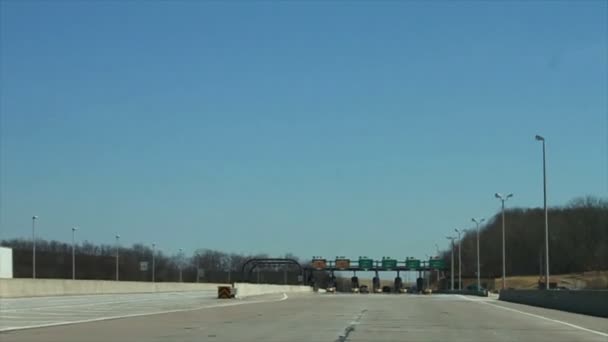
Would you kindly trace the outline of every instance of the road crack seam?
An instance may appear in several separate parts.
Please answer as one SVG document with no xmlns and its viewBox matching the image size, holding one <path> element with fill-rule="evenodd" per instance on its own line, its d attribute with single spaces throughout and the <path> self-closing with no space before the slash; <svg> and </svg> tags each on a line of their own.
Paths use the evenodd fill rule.
<svg viewBox="0 0 608 342">
<path fill-rule="evenodd" d="M 334 342 L 346 342 L 350 334 L 355 330 L 355 326 L 359 324 L 360 321 L 363 316 L 367 311 L 367 309 L 364 309 L 357 315 L 353 321 L 351 321 L 349 325 L 345 328 L 344 333 L 337 338 Z"/>
</svg>

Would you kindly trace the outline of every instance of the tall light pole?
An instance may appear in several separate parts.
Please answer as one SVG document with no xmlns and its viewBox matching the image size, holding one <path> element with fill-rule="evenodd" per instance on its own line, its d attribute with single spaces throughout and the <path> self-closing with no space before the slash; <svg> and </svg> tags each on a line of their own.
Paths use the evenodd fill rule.
<svg viewBox="0 0 608 342">
<path fill-rule="evenodd" d="M 116 242 L 116 266 L 115 264 L 116 272 L 116 281 L 119 281 L 119 243 L 120 235 L 116 234 L 115 236 Z"/>
<path fill-rule="evenodd" d="M 473 218 L 472 219 L 473 222 L 476 223 L 477 239 L 477 289 L 479 292 L 481 288 L 480 277 L 480 256 L 479 237 L 479 228 L 480 224 L 484 222 L 486 220 L 482 218 L 479 219 Z"/>
<path fill-rule="evenodd" d="M 73 227 L 72 230 L 72 280 L 75 280 L 75 231 L 78 230 L 78 227 Z"/>
<path fill-rule="evenodd" d="M 36 242 L 35 227 L 35 223 L 38 218 L 35 214 L 32 218 L 32 244 L 33 242 L 32 251 L 33 255 L 32 258 L 32 278 L 36 280 Z"/>
<path fill-rule="evenodd" d="M 178 263 L 179 273 L 179 281 L 180 283 L 183 282 L 182 277 L 182 272 L 183 254 L 183 248 L 179 248 L 179 259 Z"/>
<path fill-rule="evenodd" d="M 152 243 L 152 282 L 155 282 L 155 250 L 156 244 L 154 243 Z"/>
<path fill-rule="evenodd" d="M 437 285 L 439 289 L 439 282 L 440 272 L 438 268 L 436 271 Z M 438 244 L 435 244 L 436 250 L 436 257 L 439 258 L 440 254 L 440 252 Z"/>
<path fill-rule="evenodd" d="M 454 291 L 454 239 L 457 239 L 454 237 L 448 236 L 447 239 L 451 240 L 451 291 Z"/>
<path fill-rule="evenodd" d="M 424 281 L 425 279 L 427 284 L 426 288 L 430 288 L 430 275 L 431 273 L 425 270 L 424 273 Z M 428 267 L 430 272 L 430 256 L 426 254 L 425 255 L 427 259 L 427 269 Z"/>
<path fill-rule="evenodd" d="M 459 246 L 458 255 L 458 260 L 459 258 L 458 264 L 459 262 L 458 270 L 459 276 L 458 274 L 459 280 L 459 290 L 462 290 L 462 283 L 461 270 L 462 266 L 461 253 L 461 248 L 462 244 L 461 233 L 464 233 L 468 230 L 464 229 L 460 229 L 462 230 L 456 229 L 455 228 L 455 232 L 458 233 Z"/>
<path fill-rule="evenodd" d="M 547 196 L 546 175 L 546 157 L 545 138 L 539 135 L 536 135 L 535 138 L 538 141 L 542 141 L 543 161 L 543 191 L 544 203 L 545 225 L 545 258 L 546 266 L 545 264 L 546 272 L 546 289 L 550 289 L 549 282 L 549 274 L 550 276 L 549 267 L 549 254 L 548 221 Z"/>
<path fill-rule="evenodd" d="M 501 201 L 502 209 L 502 289 L 504 290 L 506 287 L 506 272 L 505 239 L 505 201 L 512 197 L 513 195 L 512 193 L 505 196 L 499 193 L 495 193 L 495 197 Z"/>
</svg>

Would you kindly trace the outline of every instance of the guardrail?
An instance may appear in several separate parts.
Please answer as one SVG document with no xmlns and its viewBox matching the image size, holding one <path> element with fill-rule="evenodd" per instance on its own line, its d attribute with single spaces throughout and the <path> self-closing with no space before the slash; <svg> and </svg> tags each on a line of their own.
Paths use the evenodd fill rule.
<svg viewBox="0 0 608 342">
<path fill-rule="evenodd" d="M 500 291 L 499 300 L 554 309 L 571 312 L 603 317 L 608 317 L 608 290 L 522 290 L 509 289 Z"/>
</svg>

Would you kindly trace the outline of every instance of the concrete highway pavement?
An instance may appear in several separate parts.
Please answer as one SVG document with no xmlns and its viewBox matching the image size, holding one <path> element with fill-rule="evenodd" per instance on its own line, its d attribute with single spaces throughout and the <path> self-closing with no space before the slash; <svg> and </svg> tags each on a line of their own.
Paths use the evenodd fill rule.
<svg viewBox="0 0 608 342">
<path fill-rule="evenodd" d="M 492 298 L 470 297 L 455 295 L 435 295 L 431 296 L 409 295 L 294 294 L 287 297 L 280 295 L 270 295 L 242 300 L 223 300 L 231 306 L 205 308 L 178 312 L 35 329 L 21 330 L 2 333 L 0 338 L 3 342 L 20 341 L 93 341 L 97 342 L 118 341 L 185 341 L 339 341 L 512 341 L 545 341 L 555 342 L 588 341 L 608 341 L 608 319 L 581 315 L 517 304 L 500 302 Z"/>
<path fill-rule="evenodd" d="M 217 290 L 205 290 L 207 291 L 159 293 L 130 294 L 94 295 L 64 296 L 21 298 L 0 298 L 0 331 L 2 331 L 32 327 L 47 326 L 72 322 L 80 322 L 139 315 L 176 310 L 184 310 L 212 306 L 223 303 L 217 299 Z"/>
</svg>

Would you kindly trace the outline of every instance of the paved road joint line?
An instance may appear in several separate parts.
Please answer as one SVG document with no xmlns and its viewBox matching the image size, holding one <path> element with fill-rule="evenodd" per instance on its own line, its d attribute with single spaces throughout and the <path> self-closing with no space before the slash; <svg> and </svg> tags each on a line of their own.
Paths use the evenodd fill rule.
<svg viewBox="0 0 608 342">
<path fill-rule="evenodd" d="M 363 316 L 367 311 L 367 309 L 363 309 L 354 319 L 354 320 L 350 322 L 348 326 L 345 328 L 344 333 L 339 336 L 335 341 L 336 342 L 345 342 L 348 338 L 351 332 L 355 331 L 355 326 L 359 324 L 360 321 Z"/>
</svg>

